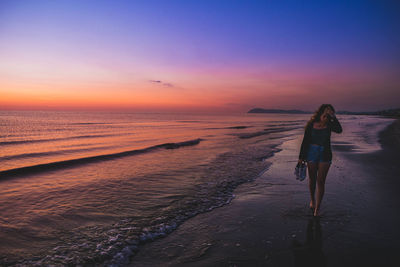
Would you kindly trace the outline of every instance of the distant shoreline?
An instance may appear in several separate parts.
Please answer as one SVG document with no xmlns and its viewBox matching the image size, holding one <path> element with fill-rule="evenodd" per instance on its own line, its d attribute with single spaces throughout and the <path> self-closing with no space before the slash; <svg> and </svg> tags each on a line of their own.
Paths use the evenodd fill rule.
<svg viewBox="0 0 400 267">
<path fill-rule="evenodd" d="M 375 115 L 389 117 L 396 118 L 400 118 L 400 108 L 396 108 L 398 109 L 390 109 L 371 112 L 359 112 L 343 111 L 339 111 L 335 112 L 338 114 L 345 115 Z M 254 108 L 250 110 L 246 113 L 264 113 L 285 114 L 311 114 L 314 112 L 309 111 L 297 110 L 271 109 L 258 108 Z"/>
</svg>

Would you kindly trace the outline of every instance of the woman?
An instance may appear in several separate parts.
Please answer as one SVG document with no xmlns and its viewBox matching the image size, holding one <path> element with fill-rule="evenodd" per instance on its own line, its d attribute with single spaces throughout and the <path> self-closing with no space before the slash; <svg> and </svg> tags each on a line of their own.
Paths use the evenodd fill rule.
<svg viewBox="0 0 400 267">
<path fill-rule="evenodd" d="M 325 182 L 328 171 L 331 164 L 332 157 L 330 137 L 331 137 L 331 132 L 340 133 L 342 132 L 342 128 L 335 115 L 335 111 L 332 105 L 323 103 L 310 119 L 306 126 L 303 140 L 301 146 L 299 158 L 299 163 L 306 161 L 307 163 L 309 174 L 309 187 L 311 196 L 310 207 L 313 211 L 314 216 L 320 216 L 320 207 L 325 189 Z M 315 195 L 315 190 L 316 192 L 316 198 Z"/>
</svg>

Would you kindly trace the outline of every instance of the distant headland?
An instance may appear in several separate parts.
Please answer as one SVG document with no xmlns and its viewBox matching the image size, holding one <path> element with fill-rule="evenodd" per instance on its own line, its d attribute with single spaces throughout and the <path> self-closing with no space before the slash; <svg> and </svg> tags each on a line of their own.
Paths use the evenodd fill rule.
<svg viewBox="0 0 400 267">
<path fill-rule="evenodd" d="M 398 109 L 390 109 L 371 112 L 358 112 L 342 111 L 338 111 L 337 114 L 352 115 L 377 115 L 391 117 L 400 117 L 400 108 L 396 108 Z M 270 113 L 291 114 L 309 114 L 314 113 L 310 111 L 294 110 L 273 109 L 254 108 L 250 110 L 246 113 Z"/>
</svg>

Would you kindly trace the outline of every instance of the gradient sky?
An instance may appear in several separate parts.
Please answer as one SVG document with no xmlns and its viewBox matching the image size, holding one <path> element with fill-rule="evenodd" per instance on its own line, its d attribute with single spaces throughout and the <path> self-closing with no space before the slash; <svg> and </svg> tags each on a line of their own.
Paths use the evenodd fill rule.
<svg viewBox="0 0 400 267">
<path fill-rule="evenodd" d="M 154 111 L 235 111 L 242 112 L 254 107 L 275 108 L 294 108 L 313 110 L 322 103 L 332 103 L 337 109 L 356 111 L 400 107 L 400 4 L 396 1 L 286 1 L 282 0 L 270 1 L 207 1 L 203 0 L 161 1 L 144 0 L 140 1 L 43 1 L 1 0 L 0 5 L 0 109 L 100 109 Z"/>
</svg>

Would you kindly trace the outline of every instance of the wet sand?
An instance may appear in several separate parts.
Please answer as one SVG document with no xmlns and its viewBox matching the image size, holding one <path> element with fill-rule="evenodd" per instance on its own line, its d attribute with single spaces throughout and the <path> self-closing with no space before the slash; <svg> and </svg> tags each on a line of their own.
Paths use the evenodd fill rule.
<svg viewBox="0 0 400 267">
<path fill-rule="evenodd" d="M 398 158 L 400 145 L 399 139 L 400 121 L 398 120 L 379 134 L 383 150 L 369 154 L 354 153 L 351 144 L 339 143 L 335 145 L 333 163 L 327 178 L 326 191 L 322 208 L 322 217 L 318 219 L 313 218 L 308 207 L 309 199 L 307 180 L 300 182 L 294 179 L 293 170 L 301 137 L 284 142 L 281 146 L 282 151 L 269 160 L 272 164 L 268 170 L 253 182 L 241 185 L 235 191 L 236 198 L 229 205 L 197 216 L 187 221 L 171 234 L 166 237 L 144 245 L 133 259 L 132 266 L 400 266 L 399 248 L 400 228 L 400 215 L 398 211 L 400 175 L 400 166 Z"/>
</svg>

